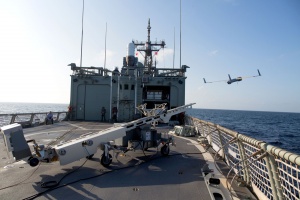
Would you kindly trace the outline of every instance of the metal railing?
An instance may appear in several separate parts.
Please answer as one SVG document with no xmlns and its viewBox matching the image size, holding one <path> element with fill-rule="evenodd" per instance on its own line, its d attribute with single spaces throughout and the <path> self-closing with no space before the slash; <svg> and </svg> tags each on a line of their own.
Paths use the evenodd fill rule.
<svg viewBox="0 0 300 200">
<path fill-rule="evenodd" d="M 43 112 L 39 113 L 26 113 L 6 114 L 0 114 L 0 127 L 4 126 L 9 124 L 18 123 L 22 125 L 22 127 L 27 127 L 39 125 L 45 123 L 45 120 L 48 113 L 46 112 Z M 52 112 L 53 114 L 53 118 L 54 122 L 58 122 L 66 119 L 67 117 L 67 111 L 62 111 L 64 112 Z"/>
<path fill-rule="evenodd" d="M 289 199 L 295 200 L 300 198 L 300 155 L 295 154 L 274 146 L 262 141 L 252 138 L 210 122 L 204 121 L 194 117 L 186 116 L 186 124 L 195 126 L 197 134 L 206 137 L 211 146 L 225 161 L 239 179 L 248 186 L 252 188 L 253 191 L 259 199 L 272 199 L 276 200 Z M 257 159 L 258 156 L 262 159 Z"/>
</svg>

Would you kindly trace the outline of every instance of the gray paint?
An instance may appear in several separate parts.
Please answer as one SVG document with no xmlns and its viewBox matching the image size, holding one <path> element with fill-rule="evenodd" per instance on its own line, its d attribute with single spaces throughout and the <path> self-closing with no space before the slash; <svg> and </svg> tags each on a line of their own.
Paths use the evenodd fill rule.
<svg viewBox="0 0 300 200">
<path fill-rule="evenodd" d="M 75 63 L 70 64 L 73 75 L 71 75 L 71 96 L 70 105 L 76 108 L 71 116 L 75 116 L 74 120 L 99 120 L 100 116 L 100 107 L 105 106 L 107 112 L 106 119 L 110 118 L 111 108 L 118 107 L 118 121 L 130 121 L 134 119 L 136 112 L 135 107 L 148 102 L 147 108 L 150 109 L 154 108 L 155 104 L 167 103 L 167 108 L 174 108 L 185 104 L 185 73 L 189 66 L 183 65 L 176 69 L 172 68 L 157 68 L 156 63 L 152 59 L 152 55 L 165 45 L 164 41 L 160 44 L 156 41 L 152 43 L 150 39 L 150 20 L 148 23 L 148 38 L 146 42 L 133 41 L 136 50 L 145 53 L 145 60 L 144 65 L 138 61 L 138 58 L 131 55 L 130 59 L 123 57 L 123 66 L 119 69 L 111 71 L 102 67 L 77 67 Z M 158 96 L 152 97 L 146 97 L 147 92 L 157 92 Z M 166 93 L 168 93 L 169 99 L 165 98 Z M 144 49 L 146 43 L 147 49 Z M 158 44 L 159 48 L 155 48 Z M 162 98 L 156 98 L 160 96 Z"/>
<path fill-rule="evenodd" d="M 107 120 L 109 117 L 109 111 L 110 105 L 109 101 L 110 93 L 110 86 L 108 85 L 86 85 L 85 102 L 85 120 L 101 120 L 101 107 L 105 107 L 106 111 L 106 115 L 105 116 Z"/>
</svg>

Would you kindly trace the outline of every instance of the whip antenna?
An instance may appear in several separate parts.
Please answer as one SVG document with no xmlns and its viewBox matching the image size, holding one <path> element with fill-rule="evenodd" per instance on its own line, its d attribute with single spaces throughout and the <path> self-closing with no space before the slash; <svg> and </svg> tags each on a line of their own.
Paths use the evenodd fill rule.
<svg viewBox="0 0 300 200">
<path fill-rule="evenodd" d="M 174 69 L 175 55 L 175 26 L 174 29 L 174 45 L 173 58 L 173 69 Z"/>
<path fill-rule="evenodd" d="M 106 45 L 107 31 L 107 23 L 106 21 L 106 26 L 105 39 L 105 52 L 104 65 L 104 70 L 106 67 Z"/>
<path fill-rule="evenodd" d="M 81 42 L 81 50 L 80 63 L 80 67 L 82 67 L 82 54 L 83 40 L 83 26 L 84 12 L 84 0 L 83 0 L 83 4 L 82 15 L 82 27 Z"/>
<path fill-rule="evenodd" d="M 180 69 L 181 67 L 181 0 L 180 1 Z"/>
</svg>

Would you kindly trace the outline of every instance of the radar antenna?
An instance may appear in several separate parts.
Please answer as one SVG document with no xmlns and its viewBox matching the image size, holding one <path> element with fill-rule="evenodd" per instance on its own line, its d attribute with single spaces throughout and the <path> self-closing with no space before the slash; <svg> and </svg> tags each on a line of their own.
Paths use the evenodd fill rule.
<svg viewBox="0 0 300 200">
<path fill-rule="evenodd" d="M 152 52 L 153 52 L 157 53 L 160 49 L 165 47 L 165 41 L 157 42 L 156 40 L 153 44 L 151 41 L 150 36 L 151 27 L 150 24 L 150 20 L 149 18 L 147 28 L 148 32 L 147 41 L 145 42 L 132 41 L 137 49 L 137 51 L 141 52 L 145 52 L 145 54 L 144 67 L 147 68 L 147 73 L 150 74 L 153 72 L 153 63 Z"/>
</svg>

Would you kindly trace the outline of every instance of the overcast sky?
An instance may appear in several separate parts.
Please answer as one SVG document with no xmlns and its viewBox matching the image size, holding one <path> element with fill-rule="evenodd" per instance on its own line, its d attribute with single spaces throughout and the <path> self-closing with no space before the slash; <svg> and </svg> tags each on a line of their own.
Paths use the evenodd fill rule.
<svg viewBox="0 0 300 200">
<path fill-rule="evenodd" d="M 253 0 L 249 1 L 235 0 L 182 0 L 182 64 L 188 65 L 186 88 L 186 103 L 196 102 L 195 108 L 200 108 L 250 110 L 300 112 L 300 0 Z M 9 0 L 0 0 L 0 102 L 70 103 L 70 76 L 72 72 L 68 64 L 73 62 L 80 65 L 80 57 L 82 0 Z M 121 67 L 123 58 L 126 54 L 127 44 L 133 40 L 145 41 L 147 37 L 147 22 L 151 18 L 151 40 L 165 40 L 168 47 L 158 53 L 158 67 L 173 67 L 174 35 L 175 28 L 175 68 L 179 68 L 180 26 L 180 0 L 102 0 L 85 0 L 83 54 L 83 66 L 93 66 L 102 67 L 104 63 L 105 37 L 105 27 L 107 22 L 107 68 L 112 69 L 116 66 Z M 203 77 L 208 81 L 228 79 L 228 73 L 231 77 L 256 75 L 258 68 L 263 76 L 256 78 L 251 78 L 229 85 L 225 82 L 219 82 L 211 84 L 204 84 Z"/>
</svg>

